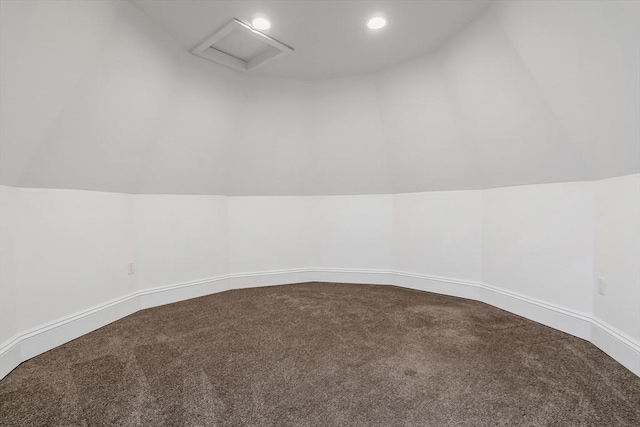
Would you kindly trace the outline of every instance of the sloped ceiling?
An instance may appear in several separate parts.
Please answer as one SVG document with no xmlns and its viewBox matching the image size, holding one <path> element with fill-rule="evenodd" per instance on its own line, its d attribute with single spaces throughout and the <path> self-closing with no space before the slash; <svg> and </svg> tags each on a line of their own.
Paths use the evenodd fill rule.
<svg viewBox="0 0 640 427">
<path fill-rule="evenodd" d="M 495 2 L 469 25 L 435 51 L 374 73 L 330 79 L 300 80 L 241 74 L 196 57 L 131 2 L 0 1 L 0 92 L 0 183 L 11 186 L 84 189 L 136 193 L 259 195 L 310 195 L 390 193 L 483 188 L 524 184 L 597 179 L 640 172 L 640 2 L 620 1 L 530 2 Z"/>
</svg>

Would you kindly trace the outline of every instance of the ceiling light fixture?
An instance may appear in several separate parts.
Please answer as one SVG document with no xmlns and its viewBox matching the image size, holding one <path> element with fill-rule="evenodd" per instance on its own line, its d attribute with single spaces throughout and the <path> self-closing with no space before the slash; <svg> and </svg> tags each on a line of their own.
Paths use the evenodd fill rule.
<svg viewBox="0 0 640 427">
<path fill-rule="evenodd" d="M 257 17 L 252 20 L 251 24 L 255 29 L 260 30 L 265 30 L 269 29 L 271 25 L 270 21 L 263 17 Z"/>
<path fill-rule="evenodd" d="M 380 16 L 376 16 L 371 18 L 367 21 L 367 27 L 371 29 L 376 30 L 380 29 L 386 26 L 387 24 L 387 19 L 384 17 Z"/>
</svg>

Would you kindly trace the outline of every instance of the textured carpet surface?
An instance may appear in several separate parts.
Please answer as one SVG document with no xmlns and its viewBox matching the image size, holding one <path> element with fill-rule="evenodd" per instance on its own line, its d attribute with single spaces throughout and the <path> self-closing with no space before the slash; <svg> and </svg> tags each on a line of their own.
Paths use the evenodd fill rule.
<svg viewBox="0 0 640 427">
<path fill-rule="evenodd" d="M 388 286 L 312 283 L 231 291 L 141 311 L 23 363 L 0 382 L 0 424 L 4 426 L 100 426 L 104 425 L 193 426 L 485 426 L 591 425 L 596 426 L 640 425 L 640 379 L 589 343 L 479 302 Z"/>
</svg>

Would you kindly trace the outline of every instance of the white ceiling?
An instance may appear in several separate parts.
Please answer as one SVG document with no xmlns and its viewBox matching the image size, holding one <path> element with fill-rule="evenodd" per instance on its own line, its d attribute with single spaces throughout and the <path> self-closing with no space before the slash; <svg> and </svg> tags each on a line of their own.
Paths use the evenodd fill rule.
<svg viewBox="0 0 640 427">
<path fill-rule="evenodd" d="M 319 195 L 392 193 L 473 189 L 528 184 L 599 179 L 640 172 L 640 1 L 494 1 L 480 16 L 434 52 L 375 73 L 332 79 L 305 80 L 261 77 L 241 73 L 194 56 L 130 1 L 0 0 L 0 184 L 24 187 L 68 188 L 136 193 L 255 195 Z"/>
<path fill-rule="evenodd" d="M 486 8 L 491 0 L 333 1 L 276 1 L 132 0 L 137 6 L 171 34 L 186 50 L 191 50 L 234 17 L 248 24 L 255 15 L 263 14 L 271 20 L 272 26 L 265 33 L 294 48 L 294 53 L 276 62 L 250 72 L 254 74 L 301 79 L 331 78 L 377 71 L 432 51 L 463 28 Z M 387 27 L 378 31 L 369 30 L 365 25 L 367 19 L 374 14 L 384 14 L 389 22 Z"/>
</svg>

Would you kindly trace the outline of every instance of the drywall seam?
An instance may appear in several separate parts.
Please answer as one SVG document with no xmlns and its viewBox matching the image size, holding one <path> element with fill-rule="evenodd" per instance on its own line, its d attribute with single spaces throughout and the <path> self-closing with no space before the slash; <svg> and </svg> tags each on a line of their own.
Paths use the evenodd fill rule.
<svg viewBox="0 0 640 427">
<path fill-rule="evenodd" d="M 28 359 L 117 320 L 143 309 L 233 289 L 315 281 L 322 282 L 364 283 L 402 286 L 408 288 L 477 300 L 511 312 L 590 341 L 640 377 L 640 342 L 602 321 L 587 314 L 491 286 L 483 283 L 391 270 L 319 268 L 305 268 L 232 274 L 139 291 L 32 329 L 17 335 L 0 345 L 0 378 L 4 377 L 19 364 Z"/>
</svg>

